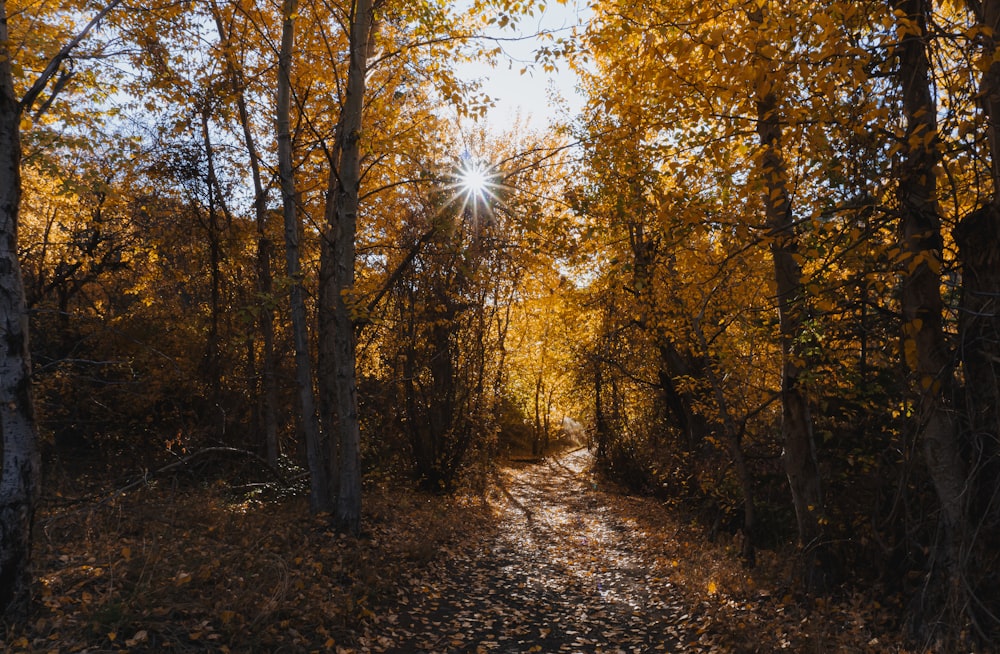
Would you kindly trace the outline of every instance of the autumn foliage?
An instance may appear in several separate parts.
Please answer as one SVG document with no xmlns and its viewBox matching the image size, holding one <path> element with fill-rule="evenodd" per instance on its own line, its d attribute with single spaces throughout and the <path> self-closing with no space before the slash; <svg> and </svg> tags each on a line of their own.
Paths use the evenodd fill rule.
<svg viewBox="0 0 1000 654">
<path fill-rule="evenodd" d="M 532 489 L 534 472 L 501 473 L 503 465 L 585 445 L 593 455 L 595 485 L 611 480 L 663 509 L 663 525 L 683 517 L 697 542 L 721 542 L 708 600 L 730 598 L 710 619 L 745 626 L 718 641 L 732 644 L 751 619 L 835 614 L 878 627 L 843 645 L 965 650 L 989 647 L 1000 632 L 1000 475 L 1000 323 L 1000 57 L 1000 1 L 900 0 L 594 2 L 576 29 L 541 39 L 534 67 L 576 72 L 586 101 L 579 115 L 541 132 L 517 124 L 497 135 L 474 122 L 490 110 L 489 82 L 462 80 L 457 64 L 476 57 L 508 64 L 496 35 L 543 8 L 534 2 L 346 2 L 221 0 L 152 3 L 0 0 L 0 243 L 0 357 L 4 468 L 0 492 L 0 575 L 15 648 L 98 646 L 310 649 L 378 646 L 375 626 L 399 598 L 377 571 L 442 560 L 484 563 L 462 548 L 512 520 L 511 482 Z M 635 551 L 678 548 L 651 524 Z M 828 635 L 785 627 L 786 642 L 822 646 Z M 547 507 L 561 496 L 551 489 L 531 500 Z M 33 534 L 36 570 L 27 567 Z"/>
</svg>

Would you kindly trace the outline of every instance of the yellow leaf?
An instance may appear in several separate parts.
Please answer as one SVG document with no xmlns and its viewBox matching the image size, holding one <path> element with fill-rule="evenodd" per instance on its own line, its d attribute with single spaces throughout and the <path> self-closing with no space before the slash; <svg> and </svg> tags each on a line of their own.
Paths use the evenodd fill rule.
<svg viewBox="0 0 1000 654">
<path fill-rule="evenodd" d="M 117 633 L 115 632 L 109 632 L 107 635 L 108 639 L 112 642 L 114 642 L 115 641 L 117 637 Z M 25 645 L 27 645 L 27 641 L 25 639 Z"/>
<path fill-rule="evenodd" d="M 122 557 L 126 560 L 130 560 L 131 556 L 131 549 L 128 545 L 121 547 L 121 553 Z"/>
</svg>

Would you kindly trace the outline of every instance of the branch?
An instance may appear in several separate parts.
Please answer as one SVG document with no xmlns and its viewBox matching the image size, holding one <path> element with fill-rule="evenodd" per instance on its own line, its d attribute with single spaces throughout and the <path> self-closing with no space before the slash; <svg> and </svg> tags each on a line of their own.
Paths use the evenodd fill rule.
<svg viewBox="0 0 1000 654">
<path fill-rule="evenodd" d="M 29 112 L 39 96 L 56 74 L 63 61 L 67 59 L 71 53 L 105 17 L 119 5 L 124 0 L 112 0 L 95 15 L 86 26 L 55 55 L 33 85 L 25 94 L 20 103 L 21 111 L 25 113 Z M 62 84 L 58 84 L 53 96 L 62 88 Z M 43 106 L 47 107 L 51 100 Z"/>
<path fill-rule="evenodd" d="M 419 253 L 423 246 L 432 239 L 436 232 L 436 228 L 432 225 L 411 247 L 404 258 L 397 266 L 383 285 L 372 299 L 368 303 L 366 307 L 366 316 L 370 316 L 384 297 L 396 284 Z M 366 324 L 369 324 L 370 320 L 366 319 L 365 321 L 358 323 L 357 330 L 360 332 Z"/>
</svg>

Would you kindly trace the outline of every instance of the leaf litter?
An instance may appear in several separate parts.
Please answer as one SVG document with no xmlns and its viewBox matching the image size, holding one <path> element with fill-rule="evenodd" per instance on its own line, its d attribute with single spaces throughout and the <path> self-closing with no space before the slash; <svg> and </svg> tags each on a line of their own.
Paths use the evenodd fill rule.
<svg viewBox="0 0 1000 654">
<path fill-rule="evenodd" d="M 236 496 L 221 482 L 188 488 L 155 483 L 86 511 L 49 506 L 40 514 L 36 550 L 36 612 L 32 623 L 2 635 L 0 650 L 18 652 L 333 652 L 343 654 L 570 652 L 574 653 L 831 651 L 902 652 L 894 610 L 854 591 L 836 599 L 808 601 L 787 590 L 780 553 L 767 553 L 756 571 L 740 568 L 735 543 L 709 542 L 702 530 L 652 498 L 628 496 L 593 473 L 588 451 L 577 450 L 539 462 L 503 469 L 488 492 L 434 496 L 387 484 L 368 487 L 364 535 L 358 540 L 333 533 L 327 516 L 310 516 L 304 498 L 250 501 Z"/>
</svg>

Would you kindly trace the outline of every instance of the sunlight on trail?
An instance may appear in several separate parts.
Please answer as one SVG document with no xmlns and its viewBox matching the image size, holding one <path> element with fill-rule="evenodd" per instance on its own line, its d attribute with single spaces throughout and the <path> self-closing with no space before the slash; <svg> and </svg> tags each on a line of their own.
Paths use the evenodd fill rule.
<svg viewBox="0 0 1000 654">
<path fill-rule="evenodd" d="M 419 574 L 421 593 L 400 591 L 404 607 L 392 632 L 393 646 L 371 650 L 401 654 L 405 652 L 499 652 L 623 652 L 702 651 L 690 617 L 692 611 L 675 592 L 659 562 L 645 558 L 635 543 L 646 536 L 633 521 L 619 514 L 612 498 L 597 490 L 589 473 L 590 456 L 586 450 L 577 450 L 557 459 L 507 472 L 509 499 L 497 531 L 471 551 L 468 559 L 456 558 Z"/>
</svg>

